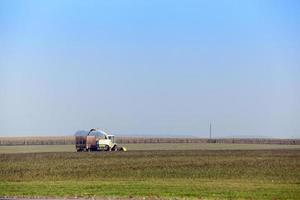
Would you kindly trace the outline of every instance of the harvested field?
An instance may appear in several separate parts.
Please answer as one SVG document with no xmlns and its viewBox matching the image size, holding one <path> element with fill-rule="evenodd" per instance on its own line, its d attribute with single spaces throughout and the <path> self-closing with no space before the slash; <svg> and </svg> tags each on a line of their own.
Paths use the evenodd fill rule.
<svg viewBox="0 0 300 200">
<path fill-rule="evenodd" d="M 296 149 L 300 150 L 300 145 L 287 145 L 265 144 L 227 144 L 205 143 L 163 143 L 147 143 L 145 144 L 122 144 L 130 151 L 134 151 L 138 150 L 138 151 L 161 150 L 258 150 L 279 149 Z M 0 153 L 24 153 L 45 152 L 75 152 L 75 145 L 18 145 L 14 146 L 10 145 L 11 146 L 0 146 Z"/>
</svg>

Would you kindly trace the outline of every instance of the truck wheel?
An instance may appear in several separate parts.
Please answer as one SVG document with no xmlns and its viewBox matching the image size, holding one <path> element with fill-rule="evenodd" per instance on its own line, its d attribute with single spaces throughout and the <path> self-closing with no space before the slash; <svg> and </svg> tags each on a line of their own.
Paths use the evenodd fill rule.
<svg viewBox="0 0 300 200">
<path fill-rule="evenodd" d="M 114 145 L 112 149 L 110 150 L 114 151 L 118 151 L 118 149 L 117 145 Z"/>
<path fill-rule="evenodd" d="M 106 146 L 105 144 L 104 151 L 110 151 L 110 148 L 107 144 Z"/>
</svg>

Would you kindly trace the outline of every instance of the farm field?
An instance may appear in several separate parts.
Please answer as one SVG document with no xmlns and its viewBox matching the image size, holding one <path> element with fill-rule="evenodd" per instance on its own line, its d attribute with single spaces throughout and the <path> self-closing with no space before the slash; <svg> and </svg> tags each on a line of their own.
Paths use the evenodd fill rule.
<svg viewBox="0 0 300 200">
<path fill-rule="evenodd" d="M 185 149 L 159 151 L 155 150 L 140 151 L 136 145 L 136 149 L 125 152 L 94 152 L 90 153 L 84 152 L 79 153 L 75 152 L 21 153 L 5 153 L 1 148 L 0 163 L 0 197 L 8 196 L 29 197 L 78 197 L 133 198 L 190 198 L 213 199 L 300 199 L 300 149 L 278 149 L 242 150 L 237 148 L 224 150 L 213 149 L 208 151 L 209 146 L 202 149 Z M 69 147 L 65 147 L 64 151 L 74 151 Z"/>
<path fill-rule="evenodd" d="M 141 144 L 121 144 L 121 146 L 125 146 L 129 151 L 156 150 L 256 150 L 279 149 L 296 149 L 300 150 L 300 145 L 289 145 L 267 144 L 232 144 L 198 143 L 148 143 L 144 144 L 140 143 Z M 0 153 L 24 153 L 45 152 L 75 152 L 75 145 L 14 145 L 11 146 L 0 146 Z"/>
</svg>

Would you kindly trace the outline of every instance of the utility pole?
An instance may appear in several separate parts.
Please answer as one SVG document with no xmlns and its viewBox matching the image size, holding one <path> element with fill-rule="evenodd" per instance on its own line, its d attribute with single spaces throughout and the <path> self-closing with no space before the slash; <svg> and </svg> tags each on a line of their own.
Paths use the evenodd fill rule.
<svg viewBox="0 0 300 200">
<path fill-rule="evenodd" d="M 212 139 L 211 138 L 212 134 L 211 136 L 212 126 L 210 122 L 210 137 L 208 138 Z"/>
</svg>

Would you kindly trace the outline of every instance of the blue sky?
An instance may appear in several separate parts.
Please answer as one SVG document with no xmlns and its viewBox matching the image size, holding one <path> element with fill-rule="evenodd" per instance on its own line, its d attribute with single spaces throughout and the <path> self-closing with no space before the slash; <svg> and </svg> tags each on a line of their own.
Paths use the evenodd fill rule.
<svg viewBox="0 0 300 200">
<path fill-rule="evenodd" d="M 112 0 L 108 1 L 10 1 L 0 0 L 0 136 L 35 135 L 70 135 L 78 129 L 98 127 L 116 134 L 174 136 L 178 135 L 208 137 L 209 123 L 213 123 L 213 137 L 237 136 L 258 136 L 288 138 L 300 138 L 300 1 L 252 0 L 237 1 L 230 0 L 208 1 L 137 1 Z"/>
</svg>

